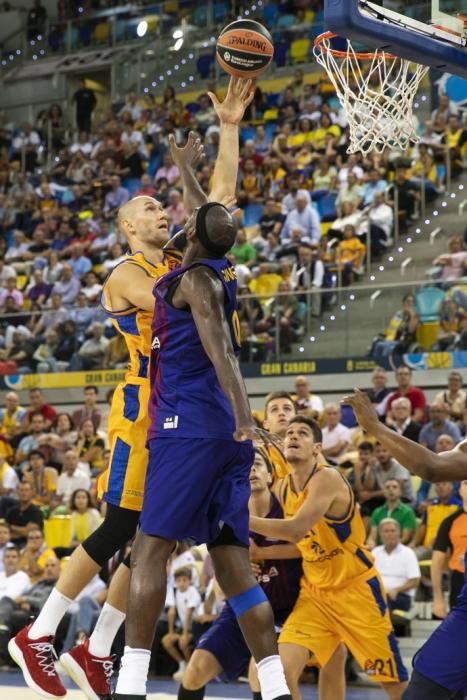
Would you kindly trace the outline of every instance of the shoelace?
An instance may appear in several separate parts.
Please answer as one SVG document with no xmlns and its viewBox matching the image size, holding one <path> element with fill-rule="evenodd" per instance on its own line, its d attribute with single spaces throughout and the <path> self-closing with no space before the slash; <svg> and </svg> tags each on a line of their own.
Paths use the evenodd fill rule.
<svg viewBox="0 0 467 700">
<path fill-rule="evenodd" d="M 39 665 L 44 673 L 46 673 L 49 677 L 57 675 L 55 667 L 55 661 L 57 658 L 53 645 L 49 642 L 41 642 L 37 643 L 33 643 L 29 644 L 30 648 L 34 650 L 39 661 Z"/>
<path fill-rule="evenodd" d="M 102 660 L 94 656 L 93 660 L 98 663 L 102 664 L 103 671 L 105 675 L 107 682 L 110 682 L 110 680 L 113 674 L 113 660 L 109 659 Z"/>
</svg>

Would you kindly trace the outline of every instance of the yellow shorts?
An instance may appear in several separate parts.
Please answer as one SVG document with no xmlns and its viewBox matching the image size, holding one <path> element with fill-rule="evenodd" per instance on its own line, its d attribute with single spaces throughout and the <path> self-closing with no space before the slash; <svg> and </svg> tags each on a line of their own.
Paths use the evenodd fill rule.
<svg viewBox="0 0 467 700">
<path fill-rule="evenodd" d="M 111 451 L 109 467 L 98 480 L 98 497 L 111 504 L 132 510 L 141 511 L 142 507 L 144 485 L 149 455 L 146 446 L 147 431 L 149 426 L 148 407 L 150 392 L 149 380 L 135 378 L 130 382 L 118 385 L 114 393 L 108 423 L 109 446 Z"/>
<path fill-rule="evenodd" d="M 314 656 L 322 668 L 329 660 L 340 642 L 344 643 L 362 668 L 372 680 L 382 683 L 404 681 L 409 678 L 402 661 L 388 612 L 386 596 L 380 578 L 374 569 L 346 586 L 333 589 L 321 589 L 308 584 L 303 585 L 293 610 L 283 626 L 279 639 L 279 644 L 294 644 L 308 649 Z"/>
</svg>

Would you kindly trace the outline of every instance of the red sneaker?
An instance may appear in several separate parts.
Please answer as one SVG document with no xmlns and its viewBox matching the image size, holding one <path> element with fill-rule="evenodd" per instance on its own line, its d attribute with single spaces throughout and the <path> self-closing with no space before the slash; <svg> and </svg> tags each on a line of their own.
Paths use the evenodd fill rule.
<svg viewBox="0 0 467 700">
<path fill-rule="evenodd" d="M 76 684 L 84 693 L 89 700 L 102 700 L 103 698 L 110 697 L 110 682 L 113 672 L 113 666 L 112 657 L 97 657 L 90 654 L 89 649 L 89 640 L 85 640 L 82 644 L 77 645 L 68 652 L 60 655 L 60 661 L 64 669 Z"/>
<path fill-rule="evenodd" d="M 43 637 L 34 640 L 29 638 L 28 634 L 31 624 L 23 629 L 13 638 L 8 642 L 8 650 L 11 656 L 21 669 L 26 683 L 30 689 L 47 698 L 64 698 L 67 692 L 56 671 L 55 666 L 56 655 L 53 646 L 53 637 Z"/>
</svg>

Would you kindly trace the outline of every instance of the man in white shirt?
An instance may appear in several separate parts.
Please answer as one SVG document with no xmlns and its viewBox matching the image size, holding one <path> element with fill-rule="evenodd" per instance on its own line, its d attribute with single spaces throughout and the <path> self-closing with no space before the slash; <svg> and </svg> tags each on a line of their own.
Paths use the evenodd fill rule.
<svg viewBox="0 0 467 700">
<path fill-rule="evenodd" d="M 7 463 L 2 455 L 0 455 L 0 496 L 15 496 L 16 488 L 19 482 L 19 480 L 15 470 Z"/>
<path fill-rule="evenodd" d="M 299 188 L 299 178 L 292 174 L 288 179 L 287 186 L 288 194 L 285 195 L 281 204 L 281 214 L 286 216 L 295 208 L 297 197 L 302 197 L 306 199 L 307 204 L 311 204 L 311 198 L 310 194 L 307 190 Z"/>
<path fill-rule="evenodd" d="M 298 412 L 305 412 L 315 419 L 318 419 L 323 409 L 323 402 L 320 397 L 311 393 L 309 382 L 306 376 L 301 375 L 296 377 L 295 382 L 295 391 L 296 393 L 295 402 Z"/>
<path fill-rule="evenodd" d="M 288 214 L 281 232 L 281 239 L 285 241 L 292 238 L 292 231 L 297 228 L 303 230 L 303 235 L 312 242 L 319 242 L 321 234 L 320 227 L 320 219 L 317 211 L 309 204 L 305 195 L 300 193 L 296 195 L 295 208 L 291 211 Z"/>
<path fill-rule="evenodd" d="M 15 547 L 7 547 L 4 553 L 3 558 L 4 571 L 0 573 L 0 600 L 5 597 L 13 600 L 20 595 L 31 586 L 31 582 L 27 574 L 19 569 L 20 558 L 18 549 Z"/>
<path fill-rule="evenodd" d="M 406 611 L 410 609 L 421 575 L 419 566 L 415 552 L 408 546 L 401 544 L 400 537 L 400 524 L 392 518 L 384 518 L 379 525 L 379 533 L 383 544 L 374 548 L 372 552 L 375 559 L 375 566 L 381 576 L 385 591 L 388 597 L 388 603 L 390 610 L 398 609 Z"/>
<path fill-rule="evenodd" d="M 58 478 L 57 491 L 57 495 L 65 505 L 69 504 L 71 496 L 75 490 L 80 489 L 89 490 L 91 485 L 89 476 L 87 475 L 78 468 L 78 456 L 70 450 L 65 453 L 62 472 Z"/>
<path fill-rule="evenodd" d="M 338 460 L 345 452 L 351 440 L 351 430 L 340 423 L 341 413 L 340 407 L 336 404 L 331 403 L 326 405 L 324 411 L 325 425 L 322 431 L 322 435 L 323 439 L 322 444 L 322 454 L 329 463 L 336 464 Z"/>
</svg>

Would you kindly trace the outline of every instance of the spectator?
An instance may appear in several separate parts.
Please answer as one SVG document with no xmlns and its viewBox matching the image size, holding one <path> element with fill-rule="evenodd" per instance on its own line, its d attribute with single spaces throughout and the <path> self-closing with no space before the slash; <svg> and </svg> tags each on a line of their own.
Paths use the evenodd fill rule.
<svg viewBox="0 0 467 700">
<path fill-rule="evenodd" d="M 298 246 L 298 261 L 294 268 L 294 275 L 297 289 L 308 291 L 312 291 L 311 298 L 311 316 L 314 318 L 319 318 L 322 307 L 322 295 L 321 290 L 325 282 L 325 267 L 320 255 L 319 248 L 314 244 Z M 306 297 L 300 299 L 306 303 Z"/>
<path fill-rule="evenodd" d="M 5 439 L 10 440 L 20 432 L 20 427 L 24 419 L 26 413 L 26 409 L 20 406 L 18 394 L 10 390 L 5 396 L 5 408 L 0 409 L 0 433 Z"/>
<path fill-rule="evenodd" d="M 0 573 L 0 606 L 6 597 L 12 601 L 30 587 L 31 583 L 29 578 L 26 572 L 20 569 L 20 559 L 18 549 L 14 546 L 6 548 L 3 557 L 3 565 L 4 569 Z M 0 616 L 2 616 L 2 611 L 0 607 Z"/>
<path fill-rule="evenodd" d="M 380 444 L 376 442 L 375 451 L 375 455 L 377 460 L 372 475 L 379 490 L 377 495 L 384 496 L 384 485 L 388 479 L 393 479 L 397 480 L 401 489 L 401 498 L 406 503 L 414 503 L 414 497 L 409 471 L 391 457 L 389 452 Z"/>
<path fill-rule="evenodd" d="M 417 492 L 417 508 L 419 512 L 423 513 L 423 511 L 429 503 L 430 492 L 432 492 L 433 486 L 429 481 L 422 480 Z M 449 451 L 453 449 L 455 445 L 451 436 L 447 435 L 440 435 L 437 440 L 435 448 L 435 452 L 438 454 L 442 452 Z"/>
<path fill-rule="evenodd" d="M 84 403 L 83 407 L 74 411 L 72 415 L 73 424 L 75 429 L 79 429 L 85 420 L 90 419 L 94 426 L 95 430 L 98 430 L 101 422 L 102 415 L 100 410 L 97 405 L 98 394 L 99 392 L 98 387 L 93 385 L 89 385 L 84 388 Z"/>
<path fill-rule="evenodd" d="M 71 255 L 68 263 L 72 269 L 74 277 L 81 279 L 92 270 L 92 265 L 91 260 L 85 255 L 83 246 L 79 244 L 73 244 L 70 251 Z"/>
<path fill-rule="evenodd" d="M 358 181 L 358 179 L 354 172 L 350 171 L 347 177 L 347 182 L 340 188 L 336 201 L 336 207 L 339 217 L 342 217 L 343 206 L 345 201 L 352 203 L 355 211 L 361 208 L 363 200 L 362 188 Z"/>
<path fill-rule="evenodd" d="M 328 233 L 332 237 L 340 239 L 342 238 L 345 227 L 352 226 L 355 232 L 360 225 L 362 220 L 362 212 L 357 210 L 353 202 L 349 200 L 347 200 L 342 203 L 340 216 L 332 222 L 331 227 Z"/>
<path fill-rule="evenodd" d="M 72 266 L 68 263 L 64 263 L 62 269 L 59 281 L 53 285 L 53 293 L 60 295 L 61 303 L 66 307 L 70 307 L 75 301 L 80 291 L 81 287 L 79 280 L 74 275 Z"/>
<path fill-rule="evenodd" d="M 280 231 L 285 220 L 285 215 L 281 213 L 278 209 L 276 201 L 269 197 L 265 202 L 262 215 L 259 220 L 258 226 L 260 234 L 263 239 L 267 239 L 269 233 L 274 233 L 279 235 Z"/>
<path fill-rule="evenodd" d="M 462 500 L 462 507 L 444 520 L 441 524 L 433 546 L 433 551 L 431 569 L 431 578 L 433 589 L 433 614 L 439 618 L 445 618 L 447 614 L 446 606 L 442 589 L 442 577 L 445 566 L 446 556 L 449 552 L 448 568 L 450 573 L 449 592 L 449 606 L 453 608 L 464 585 L 464 563 L 465 545 L 467 537 L 467 481 L 463 480 L 460 485 L 459 494 Z"/>
<path fill-rule="evenodd" d="M 165 210 L 168 220 L 170 235 L 173 235 L 182 228 L 187 218 L 184 207 L 182 194 L 178 189 L 172 188 L 169 192 L 169 203 Z"/>
<path fill-rule="evenodd" d="M 23 547 L 26 543 L 27 534 L 31 529 L 42 528 L 43 524 L 43 517 L 40 509 L 32 503 L 33 492 L 31 482 L 20 482 L 17 487 L 18 505 L 12 505 L 6 510 L 5 518 L 10 527 L 11 533 L 11 541 L 17 547 Z"/>
<path fill-rule="evenodd" d="M 354 275 L 362 273 L 362 266 L 366 250 L 366 246 L 362 244 L 356 233 L 354 226 L 350 225 L 345 225 L 342 234 L 342 239 L 337 246 L 336 261 L 342 275 L 342 286 L 348 286 L 354 283 Z"/>
<path fill-rule="evenodd" d="M 138 102 L 138 96 L 135 90 L 130 90 L 128 93 L 126 102 L 120 111 L 119 116 L 123 115 L 126 111 L 130 116 L 130 120 L 135 122 L 139 120 L 141 116 L 142 109 Z"/>
<path fill-rule="evenodd" d="M 46 423 L 42 414 L 38 412 L 39 413 L 32 414 L 30 424 L 30 432 L 21 439 L 15 454 L 15 462 L 23 469 L 28 466 L 27 461 L 33 451 L 37 451 L 41 445 L 41 439 L 46 433 Z"/>
<path fill-rule="evenodd" d="M 388 400 L 388 414 L 391 410 L 393 401 L 401 396 L 405 396 L 410 401 L 412 408 L 412 419 L 418 423 L 423 423 L 425 419 L 426 398 L 424 392 L 420 389 L 412 385 L 412 369 L 406 366 L 401 366 L 396 369 L 395 375 L 398 388 L 391 395 Z"/>
<path fill-rule="evenodd" d="M 371 205 L 374 201 L 375 194 L 382 194 L 384 200 L 384 194 L 388 184 L 385 180 L 381 179 L 378 169 L 374 168 L 368 174 L 366 183 L 362 187 L 363 206 L 366 207 Z"/>
<path fill-rule="evenodd" d="M 322 443 L 322 453 L 326 460 L 333 464 L 337 463 L 339 459 L 345 452 L 351 440 L 351 431 L 340 422 L 341 414 L 340 407 L 336 404 L 330 403 L 325 406 L 324 411 L 324 416 L 325 424 L 322 431 L 323 440 Z"/>
<path fill-rule="evenodd" d="M 398 479 L 386 479 L 383 489 L 384 495 L 386 500 L 384 504 L 374 510 L 371 516 L 371 529 L 367 544 L 368 548 L 372 549 L 377 545 L 381 544 L 381 538 L 380 525 L 385 519 L 390 518 L 396 521 L 399 526 L 399 533 L 402 544 L 409 544 L 412 540 L 416 532 L 417 522 L 414 510 L 408 505 L 401 502 L 401 487 Z"/>
<path fill-rule="evenodd" d="M 447 517 L 458 511 L 462 503 L 455 494 L 452 482 L 444 481 L 435 483 L 434 487 L 437 494 L 435 498 L 427 502 L 422 514 L 413 543 L 416 555 L 419 560 L 431 558 L 432 554 L 433 545 L 441 524 Z"/>
<path fill-rule="evenodd" d="M 404 168 L 397 168 L 394 185 L 397 189 L 398 193 L 399 210 L 405 213 L 405 219 L 409 220 L 413 220 L 417 218 L 420 195 L 414 183 L 408 179 Z"/>
<path fill-rule="evenodd" d="M 102 266 L 102 270 L 106 275 L 110 273 L 115 267 L 123 261 L 125 257 L 121 244 L 117 242 L 118 243 L 113 244 L 110 250 L 110 256 L 105 261 Z"/>
<path fill-rule="evenodd" d="M 14 546 L 10 539 L 11 534 L 10 527 L 5 520 L 0 520 L 0 573 L 4 572 L 4 557 L 5 551 L 9 548 Z"/>
<path fill-rule="evenodd" d="M 33 5 L 29 10 L 27 16 L 27 32 L 28 40 L 34 40 L 38 38 L 38 35 L 43 35 L 45 30 L 45 26 L 47 18 L 47 9 L 41 5 L 41 0 L 34 0 Z"/>
<path fill-rule="evenodd" d="M 191 568 L 181 567 L 175 573 L 175 592 L 169 606 L 168 619 L 169 628 L 167 633 L 162 639 L 162 645 L 169 655 L 179 664 L 179 668 L 173 675 L 174 680 L 181 680 L 190 656 L 190 647 L 192 636 L 192 627 L 193 615 L 201 601 L 200 595 L 191 582 Z M 176 623 L 178 618 L 178 626 Z"/>
<path fill-rule="evenodd" d="M 386 371 L 381 367 L 377 367 L 372 371 L 371 381 L 373 388 L 366 390 L 370 400 L 381 419 L 386 413 L 387 400 L 391 392 L 387 387 L 387 378 Z"/>
<path fill-rule="evenodd" d="M 40 413 L 44 419 L 44 430 L 48 430 L 56 418 L 57 414 L 56 410 L 54 409 L 52 405 L 45 402 L 42 390 L 37 388 L 35 388 L 30 390 L 29 395 L 29 404 L 24 417 L 22 426 L 27 432 L 31 427 L 31 421 L 35 414 Z"/>
<path fill-rule="evenodd" d="M 98 528 L 102 521 L 102 518 L 99 512 L 94 506 L 88 490 L 79 488 L 72 493 L 70 499 L 69 506 L 71 513 L 71 521 L 70 548 L 75 548 L 85 540 Z"/>
<path fill-rule="evenodd" d="M 436 133 L 443 133 L 448 123 L 448 119 L 452 116 L 457 116 L 457 111 L 456 104 L 452 102 L 447 94 L 444 93 L 439 95 L 439 103 L 437 108 L 431 112 L 431 120 L 433 123 L 433 127 Z"/>
<path fill-rule="evenodd" d="M 36 527 L 29 530 L 27 534 L 27 539 L 26 546 L 20 551 L 20 569 L 27 574 L 32 584 L 34 584 L 40 579 L 43 574 L 47 560 L 55 557 L 53 550 L 48 548 L 44 540 L 44 536 L 41 530 Z"/>
<path fill-rule="evenodd" d="M 448 405 L 441 403 L 435 402 L 430 405 L 430 421 L 426 423 L 421 430 L 418 439 L 419 443 L 431 450 L 435 451 L 437 439 L 442 435 L 448 435 L 453 439 L 454 445 L 461 441 L 461 434 L 457 425 L 448 419 L 449 412 Z"/>
<path fill-rule="evenodd" d="M 105 447 L 104 439 L 98 435 L 92 420 L 88 418 L 84 420 L 81 426 L 80 436 L 76 446 L 76 450 L 81 461 L 88 464 L 93 476 L 98 475 L 103 469 L 103 462 L 102 458 Z"/>
<path fill-rule="evenodd" d="M 449 372 L 447 383 L 447 389 L 440 392 L 435 396 L 434 402 L 448 405 L 450 420 L 458 424 L 458 425 L 462 422 L 464 410 L 467 403 L 467 392 L 462 389 L 462 375 L 456 371 Z"/>
<path fill-rule="evenodd" d="M 61 503 L 67 505 L 69 504 L 72 494 L 78 489 L 89 491 L 91 484 L 89 476 L 78 468 L 78 456 L 74 451 L 70 450 L 65 453 L 63 464 L 63 470 L 58 478 L 58 482 L 56 490 L 57 496 Z"/>
<path fill-rule="evenodd" d="M 101 297 L 103 285 L 98 282 L 98 277 L 92 270 L 85 275 L 84 282 L 81 293 L 84 294 L 89 304 L 94 304 L 98 303 Z"/>
<path fill-rule="evenodd" d="M 168 184 L 172 187 L 176 185 L 180 178 L 180 173 L 178 168 L 175 164 L 172 157 L 168 151 L 163 155 L 163 165 L 157 169 L 155 176 L 155 182 L 157 186 L 159 180 L 163 178 L 167 180 Z"/>
<path fill-rule="evenodd" d="M 5 309 L 6 300 L 9 298 L 13 299 L 16 309 L 18 310 L 22 309 L 24 300 L 23 294 L 17 289 L 17 282 L 16 277 L 11 277 L 6 280 L 5 287 L 0 290 L 0 308 Z"/>
<path fill-rule="evenodd" d="M 37 506 L 42 507 L 49 507 L 54 499 L 57 489 L 58 471 L 52 467 L 45 466 L 45 460 L 41 452 L 34 450 L 29 454 L 29 468 L 23 469 L 23 480 L 30 482 L 32 489 L 32 503 Z"/>
<path fill-rule="evenodd" d="M 308 379 L 305 376 L 301 375 L 296 378 L 294 383 L 296 395 L 294 399 L 296 407 L 297 413 L 304 413 L 310 416 L 316 420 L 318 420 L 323 410 L 323 400 L 318 396 L 311 393 Z"/>
<path fill-rule="evenodd" d="M 414 553 L 410 548 L 401 543 L 400 536 L 400 526 L 397 520 L 390 517 L 381 521 L 379 528 L 380 536 L 383 543 L 372 551 L 375 561 L 375 566 L 382 579 L 384 588 L 388 598 L 388 604 L 391 611 L 397 609 L 405 611 L 410 610 L 416 590 L 419 584 L 421 576 L 419 565 Z"/>
<path fill-rule="evenodd" d="M 12 144 L 13 152 L 12 160 L 22 161 L 24 156 L 24 166 L 27 173 L 32 173 L 36 167 L 38 162 L 38 148 L 41 142 L 39 134 L 32 127 L 30 123 L 24 123 L 20 132 L 13 140 Z"/>
<path fill-rule="evenodd" d="M 106 219 L 110 219 L 115 216 L 119 208 L 129 200 L 130 196 L 128 190 L 121 186 L 121 178 L 117 175 L 112 175 L 110 179 L 110 191 L 105 196 L 103 210 L 104 215 Z"/>
<path fill-rule="evenodd" d="M 73 425 L 71 417 L 68 413 L 59 413 L 54 423 L 51 432 L 43 435 L 38 441 L 41 447 L 45 445 L 47 448 L 49 456 L 49 464 L 61 472 L 65 455 L 66 452 L 74 447 L 78 438 L 77 431 L 73 430 Z"/>
<path fill-rule="evenodd" d="M 230 251 L 235 257 L 237 263 L 240 264 L 245 265 L 250 268 L 256 263 L 256 251 L 255 246 L 248 242 L 244 229 L 240 228 L 237 233 L 235 244 Z"/>
<path fill-rule="evenodd" d="M 411 419 L 411 404 L 408 398 L 404 397 L 401 397 L 392 402 L 392 411 L 393 419 L 391 427 L 397 432 L 407 438 L 416 442 L 418 441 L 421 429 L 421 425 Z"/>
<path fill-rule="evenodd" d="M 98 368 L 102 368 L 106 348 L 109 342 L 107 338 L 103 335 L 104 327 L 102 323 L 95 321 L 89 329 L 90 337 L 86 340 L 78 351 L 79 352 L 72 357 L 71 366 L 74 370 L 86 370 Z"/>
<path fill-rule="evenodd" d="M 391 244 L 394 221 L 393 209 L 385 200 L 384 193 L 376 193 L 372 202 L 366 212 L 368 221 L 361 226 L 358 233 L 362 235 L 369 230 L 372 251 L 375 255 L 379 255 Z"/>
<path fill-rule="evenodd" d="M 433 265 L 441 267 L 440 279 L 444 281 L 449 281 L 456 280 L 463 277 L 466 273 L 467 267 L 467 252 L 463 243 L 461 236 L 454 236 L 449 241 L 448 248 L 449 252 L 439 256 L 434 260 Z"/>
<path fill-rule="evenodd" d="M 410 350 L 410 346 L 416 341 L 416 331 L 420 323 L 420 320 L 416 312 L 414 295 L 410 294 L 406 294 L 402 300 L 402 309 L 396 312 L 389 323 L 385 333 L 384 338 L 379 337 L 374 340 L 369 353 L 377 362 L 383 364 L 388 361 L 391 355 L 401 355 Z"/>
<path fill-rule="evenodd" d="M 282 240 L 292 239 L 292 231 L 297 228 L 301 229 L 304 237 L 308 238 L 311 242 L 318 242 L 321 234 L 320 229 L 320 220 L 317 211 L 307 202 L 307 198 L 301 194 L 297 194 L 295 202 L 295 207 L 287 216 L 281 232 L 281 236 Z"/>
<path fill-rule="evenodd" d="M 26 295 L 31 302 L 36 303 L 40 306 L 44 305 L 48 299 L 52 290 L 53 285 L 44 281 L 44 275 L 42 270 L 36 269 L 33 273 L 33 279 L 27 287 L 26 290 Z"/>
</svg>

